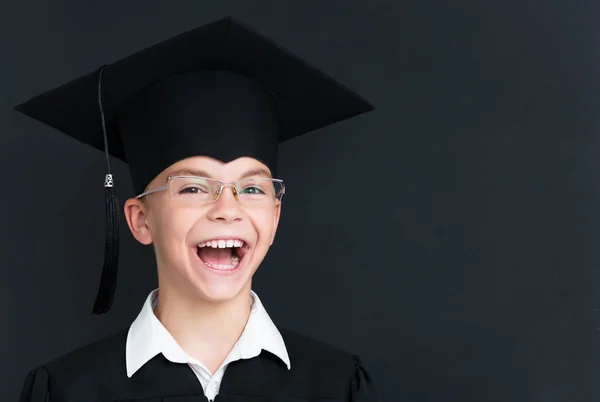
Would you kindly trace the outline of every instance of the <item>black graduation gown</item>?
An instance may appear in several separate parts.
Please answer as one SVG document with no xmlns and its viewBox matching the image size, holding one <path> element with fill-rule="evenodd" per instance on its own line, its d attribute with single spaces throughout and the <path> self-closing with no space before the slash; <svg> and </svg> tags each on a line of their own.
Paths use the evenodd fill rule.
<svg viewBox="0 0 600 402">
<path fill-rule="evenodd" d="M 170 363 L 161 353 L 152 359 L 130 378 L 126 376 L 125 359 L 126 329 L 114 335 L 76 350 L 49 363 L 32 370 L 27 376 L 21 393 L 20 402 L 207 402 L 200 382 L 187 364 Z M 264 350 L 258 357 L 231 362 L 226 370 L 215 402 L 380 402 L 368 373 L 361 363 L 358 357 L 291 331 L 281 330 L 291 361 L 291 370 L 277 357 Z"/>
</svg>

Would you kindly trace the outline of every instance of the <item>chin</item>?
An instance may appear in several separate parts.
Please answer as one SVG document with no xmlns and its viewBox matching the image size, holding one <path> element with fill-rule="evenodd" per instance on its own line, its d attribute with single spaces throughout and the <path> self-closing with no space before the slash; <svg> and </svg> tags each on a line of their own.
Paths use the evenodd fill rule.
<svg viewBox="0 0 600 402">
<path fill-rule="evenodd" d="M 245 294 L 246 286 L 239 287 L 219 286 L 207 286 L 207 284 L 202 284 L 195 287 L 195 291 L 199 299 L 212 303 L 225 303 L 230 302 Z"/>
</svg>

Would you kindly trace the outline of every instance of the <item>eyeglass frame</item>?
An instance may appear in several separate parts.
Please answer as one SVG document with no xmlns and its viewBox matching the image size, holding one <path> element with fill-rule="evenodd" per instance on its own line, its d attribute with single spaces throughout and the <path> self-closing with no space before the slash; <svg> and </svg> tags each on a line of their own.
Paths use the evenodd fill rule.
<svg viewBox="0 0 600 402">
<path fill-rule="evenodd" d="M 218 201 L 225 187 L 231 187 L 233 191 L 233 194 L 236 200 L 239 201 L 236 185 L 241 182 L 261 180 L 267 180 L 273 182 L 277 182 L 281 184 L 282 188 L 279 195 L 274 196 L 280 203 L 285 193 L 285 185 L 282 179 L 270 178 L 263 177 L 256 179 L 244 179 L 231 182 L 227 182 L 213 178 L 198 176 L 184 175 L 186 176 L 169 176 L 167 177 L 164 185 L 144 192 L 134 197 L 140 199 L 148 195 L 161 191 L 169 191 L 169 182 L 173 179 L 200 179 L 207 180 L 219 183 L 220 187 L 214 200 L 200 203 L 198 204 L 206 204 Z M 172 192 L 170 196 L 173 196 Z"/>
</svg>

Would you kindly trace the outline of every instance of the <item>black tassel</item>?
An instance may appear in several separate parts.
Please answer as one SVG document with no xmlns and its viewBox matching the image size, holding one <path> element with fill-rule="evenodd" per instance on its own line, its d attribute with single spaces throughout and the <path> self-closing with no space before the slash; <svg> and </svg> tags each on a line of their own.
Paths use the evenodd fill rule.
<svg viewBox="0 0 600 402">
<path fill-rule="evenodd" d="M 106 232 L 104 262 L 100 283 L 93 309 L 92 314 L 104 314 L 111 308 L 116 288 L 118 274 L 119 254 L 119 205 L 114 186 L 112 175 L 108 174 L 105 180 L 105 202 L 106 224 L 105 228 Z"/>
<path fill-rule="evenodd" d="M 105 186 L 105 211 L 106 221 L 105 232 L 106 236 L 105 241 L 105 248 L 104 263 L 99 287 L 95 302 L 93 307 L 92 314 L 103 314 L 110 310 L 112 305 L 116 287 L 118 274 L 119 256 L 119 204 L 114 186 L 113 178 L 110 167 L 110 156 L 108 150 L 108 139 L 104 114 L 102 103 L 102 73 L 105 66 L 103 66 L 99 69 L 98 78 L 98 100 L 104 140 L 105 154 L 107 165 L 108 173 L 105 177 L 104 188 Z"/>
</svg>

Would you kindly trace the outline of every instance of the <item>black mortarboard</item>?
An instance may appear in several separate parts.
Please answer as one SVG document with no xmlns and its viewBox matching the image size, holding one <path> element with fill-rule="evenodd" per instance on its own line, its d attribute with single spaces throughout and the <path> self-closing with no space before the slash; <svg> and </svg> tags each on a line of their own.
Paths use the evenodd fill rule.
<svg viewBox="0 0 600 402">
<path fill-rule="evenodd" d="M 18 111 L 105 152 L 109 163 L 109 154 L 128 163 L 135 191 L 140 194 L 152 179 L 173 163 L 191 156 L 201 155 L 210 156 L 226 162 L 244 156 L 260 159 L 276 174 L 278 143 L 374 109 L 370 103 L 267 38 L 232 18 L 224 18 L 169 39 L 35 97 L 16 107 Z M 118 203 L 115 196 L 109 164 L 109 173 L 105 179 L 107 199 L 107 243 L 102 278 L 93 313 L 106 312 L 111 306 L 115 287 L 118 261 Z"/>
</svg>

